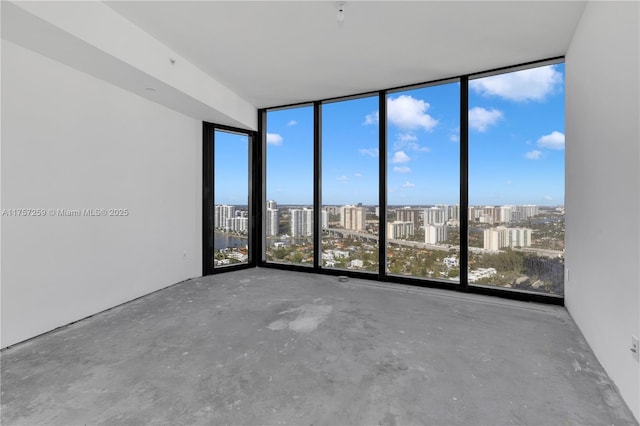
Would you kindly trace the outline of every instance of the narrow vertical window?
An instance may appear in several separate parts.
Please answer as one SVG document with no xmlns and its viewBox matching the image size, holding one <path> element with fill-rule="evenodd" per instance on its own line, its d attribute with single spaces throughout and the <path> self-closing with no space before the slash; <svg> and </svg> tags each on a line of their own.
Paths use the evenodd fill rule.
<svg viewBox="0 0 640 426">
<path fill-rule="evenodd" d="M 378 96 L 322 104 L 322 258 L 320 264 L 323 268 L 335 268 L 378 273 L 379 199 L 379 183 L 378 160 L 379 153 L 378 122 Z"/>
<path fill-rule="evenodd" d="M 314 259 L 314 220 L 313 199 L 314 194 L 313 177 L 314 144 L 313 135 L 314 127 L 313 106 L 306 106 L 271 111 L 267 112 L 266 161 L 266 202 L 264 208 L 264 229 L 266 240 L 265 257 L 268 262 L 284 263 L 312 267 Z"/>
<path fill-rule="evenodd" d="M 249 262 L 249 232 L 250 228 L 249 199 L 249 135 L 215 130 L 214 141 L 214 210 L 213 214 L 214 240 L 213 267 L 218 268 L 236 264 L 245 264 Z"/>
<path fill-rule="evenodd" d="M 452 83 L 387 94 L 387 144 L 388 148 L 387 169 L 387 272 L 391 274 L 456 282 L 460 280 L 459 250 L 460 246 L 459 158 L 460 154 L 459 139 L 459 83 Z"/>
<path fill-rule="evenodd" d="M 470 285 L 487 285 L 513 289 L 560 294 L 564 292 L 564 92 L 564 64 L 555 64 L 469 80 L 469 267 L 468 272 Z"/>
</svg>

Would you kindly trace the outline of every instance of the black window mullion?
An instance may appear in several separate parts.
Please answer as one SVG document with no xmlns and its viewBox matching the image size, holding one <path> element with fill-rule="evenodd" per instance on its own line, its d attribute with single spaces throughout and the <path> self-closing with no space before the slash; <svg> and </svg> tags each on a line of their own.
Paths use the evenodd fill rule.
<svg viewBox="0 0 640 426">
<path fill-rule="evenodd" d="M 378 248 L 379 252 L 378 257 L 379 268 L 378 277 L 381 280 L 386 280 L 387 273 L 386 269 L 387 249 L 387 192 L 386 188 L 387 184 L 387 134 L 386 91 L 380 91 L 379 96 L 379 176 L 379 201 L 378 199 L 379 223 Z"/>
<path fill-rule="evenodd" d="M 254 214 L 250 219 L 256 224 L 254 228 L 254 245 L 252 252 L 254 255 L 254 265 L 261 265 L 265 263 L 266 259 L 266 224 L 265 220 L 266 200 L 266 139 L 267 117 L 266 110 L 262 109 L 258 111 L 258 129 L 254 144 L 255 153 L 253 161 L 253 170 L 254 170 L 252 195 L 254 199 Z"/>
<path fill-rule="evenodd" d="M 214 203 L 214 175 L 213 171 L 214 159 L 214 139 L 215 130 L 212 124 L 203 121 L 203 143 L 202 148 L 203 156 L 202 171 L 203 175 L 202 188 L 202 269 L 202 276 L 211 275 L 213 272 L 213 262 L 214 240 L 213 228 L 214 226 L 213 218 L 214 212 L 213 201 Z"/>
<path fill-rule="evenodd" d="M 315 270 L 321 269 L 322 252 L 322 248 L 321 244 L 322 240 L 322 184 L 322 134 L 321 130 L 322 120 L 322 107 L 321 102 L 314 102 L 314 163 L 314 199 L 313 203 L 314 213 L 314 234 L 313 238 L 314 244 L 314 259 L 313 266 Z"/>
<path fill-rule="evenodd" d="M 468 241 L 469 219 L 468 215 L 469 211 L 468 200 L 468 132 L 468 107 L 469 103 L 468 98 L 468 77 L 465 76 L 460 79 L 460 201 L 460 221 L 459 225 L 460 239 L 460 263 L 460 288 L 466 290 L 468 287 L 468 265 L 469 255 L 468 251 L 469 247 Z"/>
<path fill-rule="evenodd" d="M 260 167 L 259 163 L 260 155 L 260 148 L 257 146 L 259 141 L 254 132 L 248 135 L 248 144 L 249 142 L 248 153 L 248 213 L 249 220 L 248 229 L 250 234 L 248 240 L 249 245 L 248 250 L 248 263 L 252 266 L 256 266 L 260 255 L 261 247 L 259 236 L 262 228 L 261 213 L 261 209 L 258 203 L 261 199 L 258 183 L 255 178 L 260 175 Z"/>
</svg>

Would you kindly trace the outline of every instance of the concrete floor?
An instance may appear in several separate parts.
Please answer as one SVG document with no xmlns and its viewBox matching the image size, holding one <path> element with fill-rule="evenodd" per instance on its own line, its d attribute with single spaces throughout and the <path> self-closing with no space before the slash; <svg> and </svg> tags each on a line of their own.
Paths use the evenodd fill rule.
<svg viewBox="0 0 640 426">
<path fill-rule="evenodd" d="M 341 283 L 334 277 L 264 269 L 252 269 L 187 281 L 8 349 L 2 352 L 2 425 L 65 425 L 213 424 L 256 425 L 393 425 L 397 424 L 464 425 L 622 425 L 637 424 L 566 311 L 559 307 L 515 302 L 474 295 L 357 280 Z"/>
</svg>

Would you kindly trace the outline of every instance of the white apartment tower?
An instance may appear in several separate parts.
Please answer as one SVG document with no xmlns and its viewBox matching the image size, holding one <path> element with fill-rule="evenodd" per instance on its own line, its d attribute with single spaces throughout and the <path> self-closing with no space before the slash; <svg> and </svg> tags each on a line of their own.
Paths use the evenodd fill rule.
<svg viewBox="0 0 640 426">
<path fill-rule="evenodd" d="M 499 206 L 499 217 L 498 219 L 500 223 L 507 223 L 511 222 L 512 218 L 513 210 L 513 206 L 507 205 L 503 206 Z"/>
<path fill-rule="evenodd" d="M 413 222 L 414 228 L 418 228 L 419 224 L 419 214 L 420 210 L 413 208 L 406 207 L 404 208 L 396 210 L 396 221 L 401 222 Z"/>
<path fill-rule="evenodd" d="M 240 233 L 246 233 L 248 230 L 248 217 L 231 217 L 226 219 L 225 225 L 224 227 L 225 231 L 230 231 Z"/>
<path fill-rule="evenodd" d="M 214 209 L 214 228 L 227 228 L 227 218 L 235 218 L 235 207 L 228 205 L 216 205 Z"/>
<path fill-rule="evenodd" d="M 388 223 L 387 229 L 387 239 L 398 239 L 405 238 L 409 236 L 414 235 L 415 228 L 413 222 L 407 221 L 396 221 Z"/>
<path fill-rule="evenodd" d="M 290 210 L 291 218 L 291 237 L 305 237 L 313 235 L 313 209 L 304 208 L 302 209 L 294 209 Z"/>
<path fill-rule="evenodd" d="M 538 205 L 518 205 L 513 207 L 515 212 L 516 212 L 518 220 L 523 220 L 535 216 L 539 213 Z"/>
<path fill-rule="evenodd" d="M 449 212 L 448 217 L 449 215 L 449 219 L 454 219 L 452 220 L 460 221 L 460 206 L 456 204 L 456 205 L 449 206 L 448 210 Z"/>
<path fill-rule="evenodd" d="M 532 239 L 532 230 L 527 228 L 508 228 L 503 226 L 499 226 L 496 228 L 491 228 L 484 230 L 484 249 L 494 251 L 496 251 L 504 247 L 530 247 Z"/>
<path fill-rule="evenodd" d="M 532 230 L 527 228 L 509 228 L 510 234 L 510 247 L 530 247 L 532 240 Z"/>
<path fill-rule="evenodd" d="M 432 224 L 441 224 L 445 223 L 448 219 L 448 206 L 444 205 L 438 205 L 430 208 L 424 209 L 424 225 L 426 230 L 427 225 Z"/>
<path fill-rule="evenodd" d="M 435 223 L 431 224 L 425 224 L 425 244 L 436 244 L 446 240 L 448 236 L 446 224 L 442 223 Z"/>
<path fill-rule="evenodd" d="M 366 211 L 364 207 L 358 207 L 351 205 L 341 207 L 341 224 L 344 229 L 352 230 L 357 231 L 361 231 L 365 229 L 366 217 Z"/>
<path fill-rule="evenodd" d="M 266 211 L 266 236 L 275 236 L 279 235 L 279 210 L 276 208 L 270 208 L 268 207 Z M 275 202 L 272 204 L 275 205 Z"/>
<path fill-rule="evenodd" d="M 266 208 L 269 209 L 277 209 L 277 202 L 273 200 L 268 200 L 266 204 Z"/>
<path fill-rule="evenodd" d="M 483 245 L 485 250 L 497 251 L 501 248 L 509 245 L 509 229 L 503 226 L 499 226 L 495 228 L 484 229 L 484 243 Z"/>
</svg>

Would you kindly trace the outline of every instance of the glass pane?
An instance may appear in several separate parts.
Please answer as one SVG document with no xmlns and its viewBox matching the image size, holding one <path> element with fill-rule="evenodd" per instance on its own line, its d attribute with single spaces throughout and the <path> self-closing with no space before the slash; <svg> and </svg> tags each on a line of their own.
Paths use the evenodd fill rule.
<svg viewBox="0 0 640 426">
<path fill-rule="evenodd" d="M 469 283 L 558 294 L 564 292 L 564 63 L 534 68 L 472 80 L 469 85 Z"/>
<path fill-rule="evenodd" d="M 313 106 L 308 106 L 267 112 L 266 178 L 266 192 L 265 220 L 266 248 L 265 257 L 267 261 L 300 265 L 312 267 L 314 259 L 313 232 L 314 158 L 314 125 Z"/>
<path fill-rule="evenodd" d="M 378 108 L 378 97 L 368 97 L 322 105 L 322 252 L 322 266 L 326 268 L 335 268 L 374 272 L 378 273 L 378 225 L 379 166 Z"/>
<path fill-rule="evenodd" d="M 222 267 L 240 263 L 248 263 L 249 250 L 248 243 L 249 221 L 249 203 L 248 158 L 249 136 L 216 130 L 214 144 L 214 258 L 214 268 Z"/>
<path fill-rule="evenodd" d="M 460 247 L 459 224 L 459 174 L 460 152 L 459 140 L 460 92 L 458 82 L 390 94 L 387 98 L 387 134 L 388 156 L 387 181 L 387 273 L 392 274 L 459 282 L 459 253 Z"/>
</svg>

